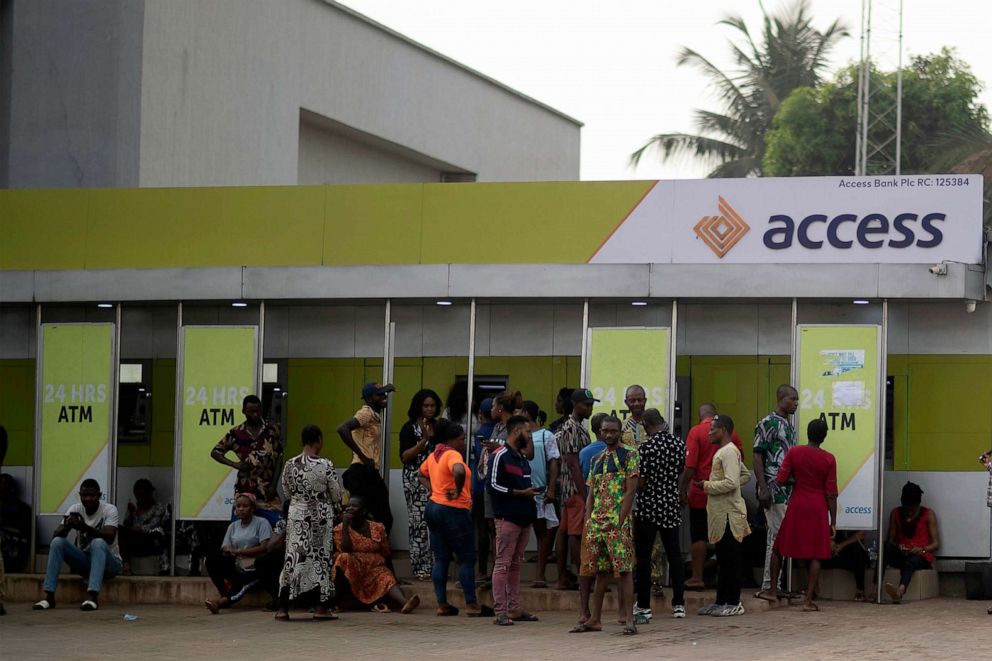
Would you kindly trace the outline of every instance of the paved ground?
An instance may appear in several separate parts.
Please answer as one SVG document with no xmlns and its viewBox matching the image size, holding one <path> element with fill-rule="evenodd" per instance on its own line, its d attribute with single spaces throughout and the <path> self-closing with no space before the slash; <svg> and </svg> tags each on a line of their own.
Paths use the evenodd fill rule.
<svg viewBox="0 0 992 661">
<path fill-rule="evenodd" d="M 238 609 L 211 616 L 203 610 L 189 607 L 143 606 L 131 609 L 140 619 L 126 623 L 118 606 L 87 614 L 66 603 L 53 612 L 35 613 L 24 603 L 7 604 L 8 616 L 0 618 L 0 659 L 63 658 L 98 659 L 226 659 L 335 658 L 449 658 L 504 659 L 596 658 L 605 655 L 644 655 L 648 658 L 709 659 L 859 659 L 982 658 L 984 632 L 992 619 L 985 611 L 987 604 L 973 601 L 942 599 L 897 606 L 823 602 L 821 613 L 803 613 L 793 607 L 723 619 L 694 616 L 678 621 L 665 617 L 640 627 L 641 634 L 631 637 L 619 636 L 619 625 L 609 624 L 605 633 L 567 634 L 575 616 L 565 613 L 542 614 L 542 621 L 503 628 L 493 626 L 489 619 L 437 618 L 428 606 L 411 615 L 345 612 L 337 622 L 312 622 L 305 613 L 294 614 L 300 621 L 280 623 L 258 610 Z"/>
</svg>

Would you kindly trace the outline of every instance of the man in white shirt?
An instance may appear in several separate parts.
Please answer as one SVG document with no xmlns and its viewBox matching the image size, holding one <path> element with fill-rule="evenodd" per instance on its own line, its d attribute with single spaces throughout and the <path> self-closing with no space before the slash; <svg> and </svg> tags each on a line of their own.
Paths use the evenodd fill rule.
<svg viewBox="0 0 992 661">
<path fill-rule="evenodd" d="M 93 611 L 98 609 L 98 596 L 104 580 L 120 574 L 122 566 L 117 540 L 117 529 L 119 525 L 119 515 L 116 506 L 101 501 L 102 493 L 99 485 L 95 479 L 86 479 L 81 484 L 79 494 L 80 502 L 69 507 L 61 523 L 55 531 L 50 547 L 46 575 L 43 586 L 46 597 L 32 606 L 36 610 L 47 610 L 55 607 L 55 593 L 61 568 L 64 561 L 75 572 L 88 578 L 88 598 L 81 604 L 81 610 Z M 70 531 L 76 531 L 75 544 L 68 541 Z"/>
</svg>

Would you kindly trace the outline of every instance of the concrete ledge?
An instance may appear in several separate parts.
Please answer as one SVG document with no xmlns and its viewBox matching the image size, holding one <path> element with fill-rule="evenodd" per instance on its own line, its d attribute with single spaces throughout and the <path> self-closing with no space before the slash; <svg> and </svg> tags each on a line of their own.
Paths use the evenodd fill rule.
<svg viewBox="0 0 992 661">
<path fill-rule="evenodd" d="M 915 571 L 903 597 L 903 601 L 915 601 L 939 597 L 939 575 L 937 571 L 932 569 Z M 900 576 L 899 570 L 890 567 L 886 569 L 884 576 L 884 582 L 898 585 Z"/>
<path fill-rule="evenodd" d="M 104 583 L 100 604 L 115 606 L 154 604 L 201 606 L 205 600 L 216 597 L 216 590 L 208 578 L 196 577 L 117 577 Z M 522 607 L 530 611 L 579 611 L 579 592 L 524 587 L 521 591 Z M 6 599 L 11 602 L 34 602 L 42 597 L 41 587 L 43 576 L 35 574 L 7 574 L 6 579 Z M 60 578 L 56 598 L 61 607 L 75 607 L 85 598 L 85 585 L 80 577 L 64 576 Z M 432 584 L 428 582 L 416 582 L 401 587 L 407 595 L 418 594 L 426 608 L 433 608 L 435 600 Z M 715 601 L 715 591 L 708 590 L 700 592 L 685 592 L 686 610 L 693 611 Z M 769 603 L 752 597 L 753 590 L 745 589 L 741 592 L 745 610 L 756 611 L 769 609 Z M 654 597 L 652 607 L 658 618 L 670 613 L 671 590 L 666 588 L 664 598 Z M 257 608 L 268 602 L 268 594 L 254 593 L 245 597 L 239 607 Z M 464 606 L 462 591 L 455 588 L 453 581 L 449 583 L 448 602 L 460 607 Z M 604 602 L 604 617 L 616 612 L 617 592 L 615 586 Z M 485 603 L 493 603 L 490 590 L 479 591 L 479 599 Z"/>
</svg>

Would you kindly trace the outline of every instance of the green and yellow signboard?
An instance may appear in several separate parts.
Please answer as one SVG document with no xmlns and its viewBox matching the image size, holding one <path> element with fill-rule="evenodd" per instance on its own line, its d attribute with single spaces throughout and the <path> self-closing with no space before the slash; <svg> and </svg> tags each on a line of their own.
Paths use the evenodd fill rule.
<svg viewBox="0 0 992 661">
<path fill-rule="evenodd" d="M 113 323 L 81 323 L 77 324 L 43 324 L 41 337 L 42 374 L 38 403 L 40 410 L 40 457 L 38 478 L 41 514 L 59 514 L 78 499 L 76 495 L 81 481 L 88 478 L 97 480 L 105 494 L 110 491 L 111 459 L 110 445 L 113 421 L 114 355 L 115 329 Z"/>
<path fill-rule="evenodd" d="M 594 405 L 594 413 L 603 412 L 625 419 L 629 413 L 624 402 L 626 388 L 633 384 L 643 385 L 647 396 L 647 407 L 659 409 L 667 419 L 669 412 L 671 332 L 669 328 L 659 327 L 655 328 L 590 328 L 588 340 L 588 362 L 586 384 L 600 402 Z"/>
<path fill-rule="evenodd" d="M 198 520 L 226 520 L 230 518 L 234 493 L 235 471 L 211 459 L 210 452 L 227 431 L 244 420 L 241 412 L 243 397 L 255 393 L 257 373 L 257 328 L 238 326 L 188 326 L 183 328 L 180 417 L 181 435 L 179 446 L 179 501 L 178 518 Z"/>
<path fill-rule="evenodd" d="M 837 463 L 838 496 L 838 527 L 845 529 L 873 529 L 875 525 L 878 464 L 879 410 L 881 379 L 880 327 L 875 325 L 800 325 L 797 329 L 798 335 L 799 373 L 798 384 L 800 403 L 797 413 L 797 426 L 800 442 L 806 442 L 805 428 L 809 421 L 819 417 L 827 423 L 828 435 L 823 448 L 834 455 Z"/>
</svg>

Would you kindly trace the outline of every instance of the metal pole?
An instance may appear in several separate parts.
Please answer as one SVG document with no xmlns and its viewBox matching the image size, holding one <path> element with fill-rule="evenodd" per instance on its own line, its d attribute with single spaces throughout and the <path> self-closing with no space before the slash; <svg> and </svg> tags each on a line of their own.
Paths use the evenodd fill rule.
<svg viewBox="0 0 992 661">
<path fill-rule="evenodd" d="M 392 326 L 391 317 L 391 300 L 386 298 L 384 313 L 384 327 L 382 381 L 383 385 L 391 383 L 392 376 L 391 355 L 391 330 Z M 380 471 L 382 479 L 388 488 L 389 474 L 389 457 L 388 453 L 389 437 L 389 427 L 388 422 L 392 406 L 388 406 L 383 410 L 380 432 Z M 388 395 L 392 399 L 396 399 Z"/>
<path fill-rule="evenodd" d="M 109 465 L 109 483 L 108 502 L 115 503 L 117 492 L 117 465 L 118 431 L 120 372 L 122 321 L 122 305 L 118 303 L 115 310 L 115 323 L 113 339 L 112 362 L 112 390 L 110 432 Z"/>
<path fill-rule="evenodd" d="M 474 393 L 475 363 L 476 345 L 476 301 L 473 297 L 470 302 L 470 315 L 469 342 L 467 376 L 467 419 L 465 460 L 467 465 L 469 462 L 470 450 L 474 444 L 472 440 L 472 430 L 474 419 L 472 412 Z"/>
<path fill-rule="evenodd" d="M 792 300 L 791 319 L 790 348 L 790 384 L 794 387 L 796 387 L 798 380 L 797 337 L 798 315 L 798 301 L 794 296 Z M 793 585 L 793 565 L 792 558 L 789 558 L 786 567 L 786 588 L 791 596 Z M 792 423 L 795 425 L 797 416 L 793 415 Z M 807 586 L 807 589 L 812 589 L 813 586 Z"/>
<path fill-rule="evenodd" d="M 176 576 L 176 543 L 177 521 L 179 512 L 181 457 L 183 382 L 183 361 L 184 357 L 183 344 L 183 305 L 181 301 L 177 304 L 176 367 L 176 378 L 174 424 L 174 447 L 173 486 L 172 495 L 173 501 L 172 514 L 170 522 L 171 529 L 170 540 L 170 576 Z"/>
<path fill-rule="evenodd" d="M 32 572 L 36 571 L 37 529 L 41 510 L 40 505 L 41 431 L 41 412 L 43 392 L 43 350 L 42 307 L 40 303 L 36 307 L 36 385 L 35 408 L 34 444 L 33 489 L 33 511 L 39 513 L 32 517 L 30 548 L 30 568 Z"/>
<path fill-rule="evenodd" d="M 583 303 L 583 308 L 581 344 L 580 370 L 579 385 L 583 388 L 588 387 L 587 377 L 589 330 L 589 302 L 587 297 Z"/>
<path fill-rule="evenodd" d="M 876 603 L 881 603 L 885 565 L 884 556 L 883 504 L 884 500 L 885 438 L 887 419 L 887 343 L 888 321 L 888 300 L 883 298 L 882 307 L 882 318 L 880 344 L 881 367 L 878 382 L 879 393 L 876 399 L 878 403 L 878 429 L 876 447 L 878 469 L 876 478 L 878 483 L 877 498 L 875 505 L 878 549 L 877 555 L 876 582 Z"/>
<path fill-rule="evenodd" d="M 866 0 L 865 35 L 865 48 L 863 56 L 863 65 L 865 73 L 864 80 L 864 91 L 863 95 L 864 113 L 862 118 L 863 130 L 863 135 L 861 143 L 862 153 L 862 162 L 861 175 L 867 175 L 868 134 L 871 88 L 870 84 L 871 64 L 870 56 L 871 42 L 871 22 L 872 0 Z"/>
<path fill-rule="evenodd" d="M 865 7 L 867 0 L 862 0 L 861 15 L 860 58 L 858 74 L 857 105 L 856 145 L 855 154 L 855 175 L 859 176 L 864 174 L 861 156 L 861 145 L 864 138 L 862 134 L 863 92 L 864 79 L 865 45 Z"/>
<path fill-rule="evenodd" d="M 264 371 L 264 344 L 265 322 L 265 303 L 264 300 L 259 303 L 259 314 L 256 355 L 256 395 L 261 398 L 263 389 Z M 285 434 L 285 430 L 281 431 Z"/>
<path fill-rule="evenodd" d="M 895 174 L 900 176 L 901 172 L 901 134 L 902 112 L 902 94 L 903 74 L 902 70 L 903 30 L 903 0 L 900 0 L 899 7 L 898 57 L 897 76 L 896 124 L 896 143 L 895 147 L 896 151 Z"/>
<path fill-rule="evenodd" d="M 678 300 L 673 298 L 672 305 L 672 315 L 670 335 L 670 343 L 668 385 L 667 419 L 672 427 L 673 434 L 674 432 L 674 419 L 675 401 L 677 396 L 676 373 L 677 348 L 678 328 Z"/>
</svg>

